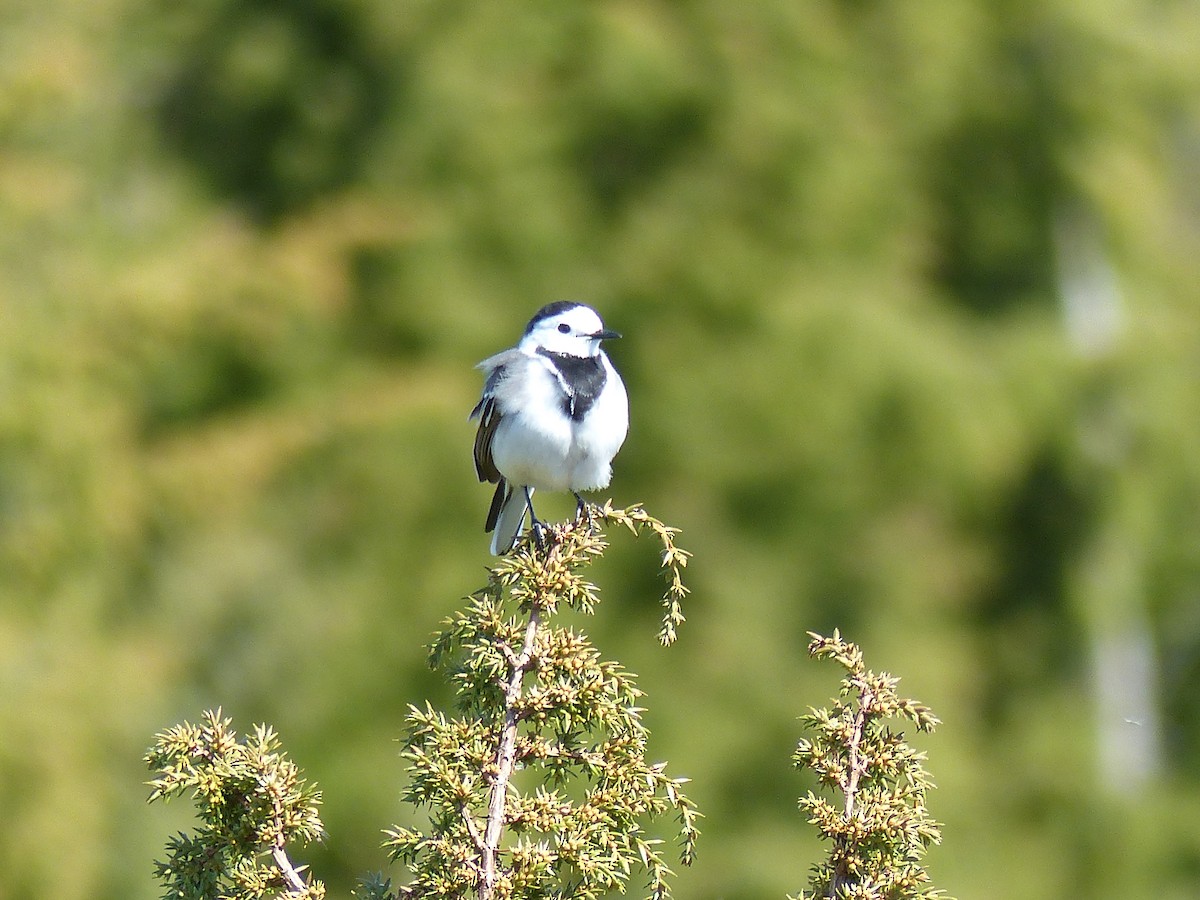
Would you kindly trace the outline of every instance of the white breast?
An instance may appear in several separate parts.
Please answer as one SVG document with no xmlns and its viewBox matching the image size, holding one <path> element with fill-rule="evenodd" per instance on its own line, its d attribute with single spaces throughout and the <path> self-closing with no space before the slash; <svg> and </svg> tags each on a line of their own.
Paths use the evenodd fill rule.
<svg viewBox="0 0 1200 900">
<path fill-rule="evenodd" d="M 512 483 L 549 491 L 588 490 L 607 486 L 611 478 L 611 461 L 627 436 L 628 424 L 627 394 L 619 376 L 604 356 L 607 377 L 606 388 L 580 423 L 573 420 L 563 410 L 561 388 L 547 361 L 532 358 L 520 385 L 519 396 L 509 396 L 503 406 L 504 417 L 493 440 L 492 451 L 497 469 Z"/>
<path fill-rule="evenodd" d="M 590 490 L 606 487 L 611 479 L 611 462 L 622 445 L 628 433 L 628 401 L 624 384 L 605 356 L 603 360 L 607 375 L 605 389 L 582 422 L 574 423 L 572 449 L 569 461 L 571 490 Z"/>
</svg>

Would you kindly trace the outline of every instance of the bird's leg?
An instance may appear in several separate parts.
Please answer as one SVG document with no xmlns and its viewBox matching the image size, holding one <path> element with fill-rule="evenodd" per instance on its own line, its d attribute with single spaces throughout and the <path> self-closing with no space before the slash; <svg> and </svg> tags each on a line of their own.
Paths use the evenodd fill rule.
<svg viewBox="0 0 1200 900">
<path fill-rule="evenodd" d="M 544 552 L 546 548 L 544 535 L 545 531 L 545 526 L 543 522 L 537 518 L 533 508 L 530 487 L 524 487 L 525 499 L 531 522 L 531 528 L 535 543 L 539 550 Z"/>
<path fill-rule="evenodd" d="M 585 523 L 590 530 L 595 530 L 595 525 L 593 517 L 593 512 L 596 508 L 593 504 L 584 499 L 578 492 L 573 492 L 577 502 L 577 508 L 575 520 L 576 524 Z"/>
</svg>

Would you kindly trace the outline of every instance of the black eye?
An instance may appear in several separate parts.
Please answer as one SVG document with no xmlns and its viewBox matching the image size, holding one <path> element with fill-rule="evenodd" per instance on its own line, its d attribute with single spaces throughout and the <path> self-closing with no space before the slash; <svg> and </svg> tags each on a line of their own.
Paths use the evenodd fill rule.
<svg viewBox="0 0 1200 900">
<path fill-rule="evenodd" d="M 566 323 L 561 323 L 557 326 L 557 330 L 561 333 L 566 334 L 570 332 L 570 326 Z"/>
</svg>

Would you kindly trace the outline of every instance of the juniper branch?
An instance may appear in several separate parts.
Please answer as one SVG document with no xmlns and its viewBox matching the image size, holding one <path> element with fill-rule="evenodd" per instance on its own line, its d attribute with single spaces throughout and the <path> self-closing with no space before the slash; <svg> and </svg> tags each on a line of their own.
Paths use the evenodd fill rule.
<svg viewBox="0 0 1200 900">
<path fill-rule="evenodd" d="M 290 841 L 306 843 L 320 838 L 324 831 L 317 810 L 321 794 L 301 778 L 298 768 L 279 751 L 278 738 L 270 728 L 259 725 L 251 736 L 241 740 L 218 710 L 205 712 L 202 726 L 185 723 L 158 734 L 145 762 L 158 774 L 150 783 L 150 801 L 165 800 L 191 793 L 200 822 L 193 835 L 180 834 L 167 844 L 167 859 L 156 863 L 157 874 L 170 896 L 190 900 L 219 896 L 233 900 L 247 900 L 273 895 L 282 890 L 289 898 L 318 900 L 326 895 L 322 882 L 307 880 L 285 851 Z"/>
<path fill-rule="evenodd" d="M 479 890 L 479 900 L 489 900 L 495 894 L 497 857 L 505 816 L 506 798 L 516 759 L 517 730 L 519 715 L 518 706 L 522 695 L 524 678 L 533 662 L 534 643 L 541 620 L 541 605 L 535 600 L 531 606 L 521 652 L 514 657 L 508 656 L 510 670 L 504 698 L 504 724 L 496 758 L 495 771 L 491 778 L 487 823 L 482 849 L 483 861 Z"/>
<path fill-rule="evenodd" d="M 456 688 L 456 716 L 412 707 L 403 753 L 411 776 L 402 798 L 429 811 L 430 831 L 396 827 L 388 832 L 393 859 L 405 862 L 414 879 L 398 896 L 463 900 L 548 900 L 569 897 L 593 900 L 623 887 L 639 864 L 646 870 L 650 898 L 667 899 L 670 871 L 655 839 L 646 834 L 645 822 L 671 810 L 678 818 L 682 863 L 693 861 L 698 814 L 682 789 L 687 780 L 668 778 L 662 765 L 646 761 L 647 732 L 640 720 L 640 691 L 619 664 L 603 661 L 584 635 L 552 623 L 563 606 L 590 615 L 599 603 L 598 589 L 582 577 L 587 565 L 607 548 L 602 526 L 619 523 L 636 535 L 651 531 L 660 538 L 668 582 L 660 640 L 670 644 L 683 617 L 680 604 L 686 593 L 681 574 L 689 555 L 674 545 L 675 531 L 637 507 L 622 511 L 608 505 L 588 508 L 578 521 L 548 527 L 539 546 L 526 536 L 489 571 L 488 585 L 473 595 L 466 609 L 450 618 L 431 648 L 430 663 L 449 674 Z M 513 780 L 518 767 L 523 771 L 519 788 Z M 559 790 L 575 784 L 569 796 Z"/>
<path fill-rule="evenodd" d="M 821 786 L 844 795 L 840 809 L 811 790 L 799 804 L 830 845 L 827 861 L 814 867 L 809 891 L 800 893 L 800 900 L 821 898 L 923 900 L 943 897 L 942 892 L 928 887 L 929 879 L 921 861 L 929 845 L 940 841 L 940 827 L 925 808 L 926 792 L 934 786 L 923 766 L 924 756 L 904 743 L 903 735 L 887 728 L 888 719 L 909 719 L 921 731 L 932 731 L 940 722 L 925 705 L 897 695 L 898 678 L 866 669 L 861 650 L 835 632 L 831 639 L 810 632 L 809 655 L 836 660 L 846 671 L 839 694 L 829 709 L 814 709 L 803 718 L 813 737 L 801 739 L 793 756 L 796 766 L 814 771 Z"/>
</svg>

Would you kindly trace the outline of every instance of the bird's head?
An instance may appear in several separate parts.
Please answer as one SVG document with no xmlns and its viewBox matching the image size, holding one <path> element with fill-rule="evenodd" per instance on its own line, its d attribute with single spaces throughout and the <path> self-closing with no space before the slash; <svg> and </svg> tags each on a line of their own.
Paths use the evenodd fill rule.
<svg viewBox="0 0 1200 900">
<path fill-rule="evenodd" d="M 585 305 L 568 301 L 557 301 L 544 307 L 535 314 L 528 324 L 520 343 L 520 349 L 530 352 L 541 350 L 581 357 L 595 356 L 600 353 L 601 341 L 620 337 L 617 332 L 606 329 L 599 315 L 591 308 Z"/>
</svg>

